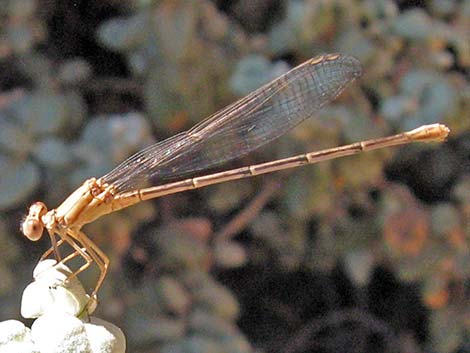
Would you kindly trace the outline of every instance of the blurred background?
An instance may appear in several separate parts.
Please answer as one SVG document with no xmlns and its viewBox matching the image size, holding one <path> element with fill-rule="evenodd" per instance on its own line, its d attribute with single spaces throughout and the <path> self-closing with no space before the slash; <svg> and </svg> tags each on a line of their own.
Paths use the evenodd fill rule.
<svg viewBox="0 0 470 353">
<path fill-rule="evenodd" d="M 337 52 L 355 56 L 363 63 L 364 76 L 349 86 L 339 98 L 287 136 L 227 167 L 250 164 L 389 134 L 435 122 L 448 123 L 452 133 L 447 143 L 408 146 L 369 153 L 312 166 L 160 198 L 100 219 L 83 230 L 111 257 L 111 270 L 99 294 L 100 304 L 95 314 L 120 326 L 126 333 L 130 352 L 184 353 L 189 352 L 470 352 L 470 1 L 430 0 L 426 1 L 262 0 L 199 1 L 157 0 L 1 0 L 0 14 L 0 320 L 19 318 L 21 292 L 31 280 L 31 271 L 50 240 L 32 244 L 22 237 L 18 227 L 30 204 L 40 199 L 53 209 L 89 176 L 100 177 L 132 153 L 187 128 L 296 65 L 319 54 Z M 90 288 L 97 274 L 91 270 L 81 277 Z"/>
</svg>

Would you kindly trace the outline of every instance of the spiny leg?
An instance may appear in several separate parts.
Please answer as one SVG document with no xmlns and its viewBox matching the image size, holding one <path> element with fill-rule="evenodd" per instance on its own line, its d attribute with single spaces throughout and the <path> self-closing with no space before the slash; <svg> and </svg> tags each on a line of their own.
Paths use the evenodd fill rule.
<svg viewBox="0 0 470 353">
<path fill-rule="evenodd" d="M 82 257 L 85 261 L 85 264 L 81 266 L 78 270 L 72 273 L 67 276 L 67 281 L 75 277 L 81 272 L 90 266 L 93 261 L 92 257 L 86 253 L 86 249 L 81 247 L 75 240 L 66 234 L 59 234 L 60 238 L 55 244 L 57 248 L 66 243 L 71 246 L 74 251 L 70 254 L 56 263 L 54 266 L 55 267 L 59 265 L 65 265 L 69 261 L 74 258 L 78 256 Z M 41 256 L 41 261 L 45 259 L 50 256 L 50 254 L 54 252 L 54 244 Z"/>
<path fill-rule="evenodd" d="M 86 246 L 82 243 L 82 247 L 76 242 L 74 238 L 71 237 L 66 234 L 61 234 L 62 239 L 70 245 L 75 251 L 60 261 L 59 264 L 64 264 L 74 258 L 79 256 L 85 260 L 85 264 L 84 264 L 77 270 L 72 273 L 68 278 L 69 279 L 78 276 L 78 274 L 82 272 L 88 268 L 94 260 L 92 256 L 87 252 Z"/>
<path fill-rule="evenodd" d="M 69 261 L 78 256 L 79 256 L 85 259 L 86 262 L 91 264 L 92 260 L 93 261 L 91 257 L 86 253 L 86 249 L 83 247 L 80 248 L 78 244 L 76 244 L 78 248 L 75 248 L 74 246 L 75 251 L 70 254 L 60 261 L 61 264 L 64 264 Z M 69 245 L 73 246 L 72 244 Z M 76 276 L 76 275 L 77 274 L 73 275 Z"/>
<path fill-rule="evenodd" d="M 84 259 L 85 263 L 79 269 L 68 275 L 66 281 L 68 281 L 76 277 L 82 272 L 84 271 L 93 263 L 94 259 L 93 255 L 89 253 L 85 245 L 79 240 L 65 233 L 61 233 L 63 234 L 59 234 L 61 238 L 61 244 L 66 243 L 70 245 L 75 251 L 68 255 L 66 257 L 56 264 L 56 266 L 61 264 L 65 265 L 69 261 L 78 256 Z M 84 312 L 88 314 L 92 313 L 96 305 L 96 297 L 91 296 L 86 304 L 82 309 L 82 311 L 76 316 L 80 317 Z"/>
<path fill-rule="evenodd" d="M 59 254 L 58 248 L 65 242 L 62 238 L 57 241 L 55 235 L 56 234 L 53 234 L 49 233 L 51 240 L 51 246 L 48 250 L 44 252 L 40 259 L 40 261 L 47 259 L 54 252 L 54 256 L 57 261 L 61 260 L 60 252 Z"/>
<path fill-rule="evenodd" d="M 97 265 L 100 271 L 100 275 L 98 279 L 97 283 L 91 295 L 92 298 L 95 298 L 97 293 L 103 282 L 106 276 L 109 264 L 109 258 L 103 253 L 99 247 L 86 236 L 86 234 L 81 231 L 73 231 L 69 230 L 69 234 L 76 239 L 83 245 L 87 252 L 93 260 Z"/>
</svg>

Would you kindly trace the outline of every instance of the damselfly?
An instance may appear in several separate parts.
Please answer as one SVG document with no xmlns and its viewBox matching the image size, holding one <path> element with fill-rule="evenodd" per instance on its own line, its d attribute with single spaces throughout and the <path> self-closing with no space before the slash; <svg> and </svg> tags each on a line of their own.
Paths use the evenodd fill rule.
<svg viewBox="0 0 470 353">
<path fill-rule="evenodd" d="M 362 71 L 359 61 L 349 56 L 335 54 L 321 56 L 310 60 L 294 68 L 285 74 L 211 116 L 191 129 L 148 147 L 130 157 L 113 170 L 102 177 L 88 179 L 59 206 L 49 211 L 44 203 L 36 202 L 29 208 L 29 212 L 22 225 L 22 233 L 32 241 L 40 239 L 45 227 L 51 239 L 51 247 L 41 257 L 46 258 L 52 254 L 60 263 L 65 263 L 76 257 L 84 258 L 84 264 L 71 275 L 76 276 L 95 262 L 101 271 L 91 297 L 94 298 L 106 275 L 110 259 L 81 230 L 82 226 L 100 217 L 143 201 L 174 193 L 238 179 L 254 176 L 372 150 L 415 142 L 444 141 L 450 131 L 445 125 L 437 124 L 423 126 L 411 131 L 387 137 L 369 140 L 250 166 L 204 175 L 205 170 L 242 156 L 276 139 L 309 117 L 340 94 L 349 83 L 360 76 Z M 58 248 L 63 244 L 69 244 L 74 251 L 62 259 Z M 187 178 L 195 173 L 202 176 Z"/>
</svg>

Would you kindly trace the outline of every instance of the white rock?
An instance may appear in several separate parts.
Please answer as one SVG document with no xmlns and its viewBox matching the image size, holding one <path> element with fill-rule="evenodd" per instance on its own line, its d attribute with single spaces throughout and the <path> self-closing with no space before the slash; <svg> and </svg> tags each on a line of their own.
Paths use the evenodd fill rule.
<svg viewBox="0 0 470 353">
<path fill-rule="evenodd" d="M 31 330 L 18 321 L 12 320 L 0 322 L 0 353 L 120 353 L 124 353 L 126 348 L 126 341 L 123 332 L 113 324 L 94 317 L 89 317 L 88 312 L 92 312 L 96 306 L 96 301 L 92 301 L 90 309 L 89 297 L 76 277 L 69 279 L 71 272 L 67 267 L 61 264 L 57 265 L 55 260 L 46 260 L 39 263 L 36 267 L 33 274 L 35 281 L 27 286 L 23 294 L 21 312 L 24 317 L 37 318 L 33 324 Z M 87 304 L 87 312 L 83 312 Z"/>
<path fill-rule="evenodd" d="M 27 342 L 31 342 L 30 329 L 25 326 L 22 322 L 15 320 L 9 320 L 0 322 L 0 348 L 7 344 L 14 342 L 21 343 Z"/>
<path fill-rule="evenodd" d="M 66 313 L 75 316 L 80 315 L 90 299 L 80 282 L 76 277 L 69 279 L 71 272 L 66 266 L 61 264 L 57 265 L 55 260 L 43 260 L 37 265 L 33 273 L 35 281 L 27 286 L 23 293 L 21 308 L 21 315 L 26 318 L 37 318 L 51 312 Z"/>
<path fill-rule="evenodd" d="M 103 320 L 93 317 L 89 323 L 83 321 L 71 315 L 55 313 L 51 313 L 42 316 L 33 323 L 32 329 L 32 334 L 33 340 L 42 353 L 66 353 L 70 352 L 83 353 L 124 353 L 126 346 L 125 338 L 122 332 L 119 328 L 112 324 Z"/>
<path fill-rule="evenodd" d="M 124 353 L 126 349 L 126 342 L 125 337 L 121 329 L 109 322 L 95 317 L 91 317 L 90 323 L 85 323 L 85 326 L 90 343 L 92 347 L 92 351 L 95 353 L 109 352 L 110 353 Z"/>
<path fill-rule="evenodd" d="M 0 345 L 0 353 L 40 353 L 38 349 L 36 348 L 32 342 L 12 342 L 5 345 Z"/>
<path fill-rule="evenodd" d="M 79 353 L 92 353 L 91 347 L 87 335 L 84 323 L 79 319 L 69 314 L 49 313 L 38 318 L 33 324 L 31 329 L 33 341 L 39 349 L 41 353 L 68 353 L 72 352 Z"/>
</svg>

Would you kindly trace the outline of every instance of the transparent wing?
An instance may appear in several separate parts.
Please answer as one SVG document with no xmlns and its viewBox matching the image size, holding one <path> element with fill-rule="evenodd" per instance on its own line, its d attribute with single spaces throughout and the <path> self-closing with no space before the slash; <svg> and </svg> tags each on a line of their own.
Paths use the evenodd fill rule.
<svg viewBox="0 0 470 353">
<path fill-rule="evenodd" d="M 149 181 L 154 185 L 159 185 L 220 164 L 242 156 L 270 142 L 284 134 L 304 120 L 310 117 L 318 110 L 333 99 L 352 81 L 361 75 L 362 69 L 359 61 L 352 57 L 341 55 L 325 55 L 310 60 L 294 68 L 285 74 L 211 116 L 190 129 L 144 149 L 126 160 L 102 178 L 105 182 L 115 185 L 119 193 L 132 190 Z"/>
</svg>

